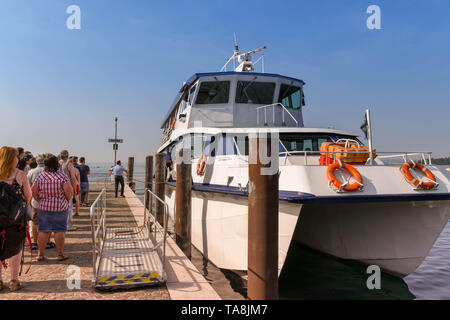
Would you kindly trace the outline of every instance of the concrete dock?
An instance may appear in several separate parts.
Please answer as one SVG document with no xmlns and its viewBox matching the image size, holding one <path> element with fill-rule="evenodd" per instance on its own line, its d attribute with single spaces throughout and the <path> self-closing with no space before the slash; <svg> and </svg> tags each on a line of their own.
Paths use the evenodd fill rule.
<svg viewBox="0 0 450 320">
<path fill-rule="evenodd" d="M 79 216 L 74 216 L 73 223 L 77 230 L 66 233 L 65 254 L 69 256 L 68 260 L 60 262 L 56 260 L 57 256 L 56 248 L 46 250 L 45 255 L 46 259 L 40 262 L 36 261 L 37 252 L 33 252 L 33 259 L 31 269 L 27 275 L 23 274 L 30 264 L 30 251 L 27 243 L 25 247 L 25 262 L 22 275 L 20 279 L 24 286 L 21 290 L 11 293 L 7 287 L 0 292 L 0 300 L 78 300 L 82 299 L 93 300 L 191 300 L 217 300 L 221 299 L 209 283 L 191 262 L 182 252 L 171 238 L 167 237 L 166 252 L 166 263 L 167 281 L 165 285 L 117 291 L 95 291 L 92 286 L 93 269 L 92 264 L 92 237 L 89 210 L 87 207 L 81 207 Z M 113 186 L 109 185 L 107 189 L 107 207 L 106 226 L 135 227 L 142 224 L 144 207 L 142 203 L 128 186 L 126 186 L 125 197 L 114 198 Z M 101 190 L 101 185 L 91 185 L 90 202 L 92 203 Z M 5 285 L 9 284 L 10 274 L 8 268 L 2 272 Z M 79 269 L 79 289 L 74 280 Z"/>
</svg>

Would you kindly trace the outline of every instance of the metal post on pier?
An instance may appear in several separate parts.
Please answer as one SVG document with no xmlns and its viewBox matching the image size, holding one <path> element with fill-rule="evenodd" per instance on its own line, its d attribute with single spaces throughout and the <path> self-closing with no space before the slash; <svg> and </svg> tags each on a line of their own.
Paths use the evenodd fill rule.
<svg viewBox="0 0 450 320">
<path fill-rule="evenodd" d="M 147 156 L 145 160 L 145 188 L 151 190 L 149 191 L 153 191 L 153 156 Z M 150 212 L 152 207 L 151 198 L 153 197 L 147 197 L 146 200 L 145 206 Z"/>
<path fill-rule="evenodd" d="M 117 136 L 117 125 L 118 119 L 119 118 L 115 117 L 115 131 L 114 138 L 107 139 L 109 143 L 113 143 L 114 157 L 114 167 L 117 163 L 117 152 L 119 144 L 119 143 L 123 143 L 123 139 L 118 139 Z"/>
<path fill-rule="evenodd" d="M 161 199 L 165 200 L 165 165 L 164 154 L 156 154 L 155 157 L 155 194 Z M 156 208 L 155 212 L 157 221 L 160 225 L 164 225 L 164 206 L 162 202 L 159 201 L 155 203 Z"/>
<path fill-rule="evenodd" d="M 249 183 L 248 206 L 248 297 L 252 300 L 269 300 L 278 299 L 278 203 L 279 199 L 278 166 L 278 149 L 271 150 L 271 140 L 270 135 L 263 139 L 260 134 L 249 138 Z M 260 150 L 263 146 L 267 152 L 267 156 L 274 154 L 269 163 L 265 165 L 261 163 L 261 155 Z M 262 174 L 262 169 L 271 167 L 275 166 L 274 174 Z"/>
<path fill-rule="evenodd" d="M 134 169 L 134 157 L 129 157 L 128 160 L 128 174 L 127 178 L 129 187 L 131 188 L 134 193 L 135 191 L 135 182 L 133 181 Z"/>
<path fill-rule="evenodd" d="M 191 163 L 185 163 L 182 161 L 183 157 L 183 150 L 180 150 L 177 160 L 176 169 L 177 174 L 176 193 L 176 242 L 186 256 L 191 260 L 191 192 L 192 186 Z"/>
</svg>

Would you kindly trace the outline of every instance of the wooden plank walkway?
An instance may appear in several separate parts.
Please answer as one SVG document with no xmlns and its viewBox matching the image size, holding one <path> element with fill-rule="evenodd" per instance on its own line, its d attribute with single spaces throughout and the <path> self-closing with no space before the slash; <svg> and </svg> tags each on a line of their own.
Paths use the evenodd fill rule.
<svg viewBox="0 0 450 320">
<path fill-rule="evenodd" d="M 91 281 L 93 276 L 92 261 L 92 244 L 89 208 L 81 207 L 79 216 L 73 218 L 73 224 L 78 228 L 76 231 L 66 232 L 65 254 L 69 256 L 68 260 L 61 262 L 57 261 L 57 248 L 46 250 L 46 260 L 37 263 L 35 258 L 37 253 L 33 252 L 33 261 L 31 269 L 28 275 L 23 274 L 20 278 L 25 287 L 15 292 L 9 292 L 8 287 L 0 291 L 0 300 L 68 300 L 77 299 L 99 300 L 103 299 L 120 300 L 167 300 L 171 298 L 165 285 L 157 287 L 140 288 L 123 291 L 102 292 L 93 290 Z M 135 227 L 136 221 L 126 199 L 121 197 L 115 199 L 111 185 L 107 193 L 107 213 L 106 222 L 108 226 Z M 67 280 L 72 272 L 69 266 L 78 266 L 80 271 L 80 288 L 69 289 Z M 93 202 L 100 191 L 99 187 L 91 185 L 90 201 Z M 29 245 L 25 245 L 25 259 L 24 272 L 28 267 L 30 257 Z M 3 270 L 3 281 L 7 284 L 10 278 L 9 270 Z"/>
</svg>

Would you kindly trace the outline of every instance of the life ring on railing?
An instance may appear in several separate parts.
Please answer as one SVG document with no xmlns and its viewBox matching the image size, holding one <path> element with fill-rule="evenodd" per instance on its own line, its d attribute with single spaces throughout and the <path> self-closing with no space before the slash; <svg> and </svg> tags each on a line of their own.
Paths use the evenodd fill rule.
<svg viewBox="0 0 450 320">
<path fill-rule="evenodd" d="M 438 184 L 435 177 L 431 171 L 421 164 L 415 162 L 411 160 L 405 163 L 400 167 L 400 171 L 401 171 L 406 181 L 412 185 L 417 189 L 421 189 L 428 190 L 432 189 L 438 186 Z M 425 181 L 417 179 L 411 175 L 410 169 L 414 169 L 416 168 L 423 172 L 430 181 Z"/>
<path fill-rule="evenodd" d="M 204 174 L 204 172 L 206 164 L 206 158 L 204 154 L 203 153 L 201 157 L 198 161 L 197 166 L 197 175 L 199 175 L 200 176 Z"/>
<path fill-rule="evenodd" d="M 171 129 L 172 131 L 175 127 L 176 121 L 176 117 L 174 117 L 171 125 Z"/>
<path fill-rule="evenodd" d="M 339 159 L 327 168 L 327 175 L 329 182 L 329 184 L 335 187 L 337 192 L 345 191 L 350 192 L 360 190 L 363 186 L 363 180 L 361 174 L 352 166 L 347 163 L 342 163 Z M 344 183 L 338 180 L 334 174 L 335 170 L 340 168 L 344 169 L 351 174 L 355 181 L 352 184 L 348 184 L 348 182 Z"/>
</svg>

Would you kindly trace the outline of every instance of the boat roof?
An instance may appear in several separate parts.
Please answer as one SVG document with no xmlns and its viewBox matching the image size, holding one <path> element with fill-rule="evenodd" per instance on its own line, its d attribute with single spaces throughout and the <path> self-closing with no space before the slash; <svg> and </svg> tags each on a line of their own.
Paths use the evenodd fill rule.
<svg viewBox="0 0 450 320">
<path fill-rule="evenodd" d="M 277 74 L 269 73 L 245 72 L 241 72 L 232 71 L 228 72 L 220 72 L 200 73 L 196 73 L 189 78 L 183 85 L 180 89 L 177 95 L 171 105 L 167 113 L 163 119 L 161 126 L 163 128 L 165 122 L 176 106 L 181 97 L 183 93 L 185 88 L 188 87 L 198 79 L 204 77 L 231 75 L 236 75 L 236 74 L 245 76 L 249 75 L 269 77 L 273 77 L 282 78 L 287 80 L 299 82 L 303 85 L 306 83 L 303 80 L 291 77 L 289 77 Z"/>
</svg>

